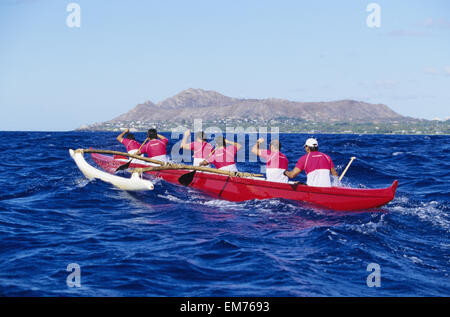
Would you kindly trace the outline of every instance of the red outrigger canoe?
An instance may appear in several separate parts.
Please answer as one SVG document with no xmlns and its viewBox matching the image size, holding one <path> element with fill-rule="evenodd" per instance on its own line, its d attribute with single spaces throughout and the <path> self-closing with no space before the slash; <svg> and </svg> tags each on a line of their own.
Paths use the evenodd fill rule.
<svg viewBox="0 0 450 317">
<path fill-rule="evenodd" d="M 385 205 L 393 199 L 399 182 L 396 179 L 391 186 L 387 188 L 377 189 L 358 189 L 339 187 L 313 187 L 301 184 L 269 182 L 263 178 L 255 178 L 233 177 L 205 172 L 196 172 L 193 181 L 189 186 L 197 189 L 215 198 L 223 199 L 236 202 L 257 199 L 264 199 L 279 198 L 298 201 L 302 201 L 337 211 L 354 211 L 375 208 Z M 92 153 L 92 159 L 105 171 L 112 173 L 125 162 L 113 158 L 113 157 L 96 153 Z M 147 171 L 145 176 L 155 177 L 160 178 L 170 183 L 179 184 L 178 180 L 180 176 L 190 172 L 185 170 L 163 170 L 161 171 Z M 143 165 L 137 164 L 131 164 L 130 167 L 144 167 Z"/>
</svg>

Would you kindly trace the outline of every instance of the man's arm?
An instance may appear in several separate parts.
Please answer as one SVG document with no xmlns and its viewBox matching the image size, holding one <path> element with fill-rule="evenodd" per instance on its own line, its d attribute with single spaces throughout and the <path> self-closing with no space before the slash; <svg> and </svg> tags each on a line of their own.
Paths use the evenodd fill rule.
<svg viewBox="0 0 450 317">
<path fill-rule="evenodd" d="M 286 170 L 284 173 L 287 177 L 291 179 L 296 177 L 299 173 L 301 173 L 302 170 L 297 167 L 296 167 L 291 171 Z"/>
<path fill-rule="evenodd" d="M 226 139 L 224 139 L 225 143 L 227 144 L 236 146 L 238 152 L 239 149 L 240 151 L 241 146 L 242 145 L 236 142 L 230 141 Z"/>
<path fill-rule="evenodd" d="M 157 137 L 162 140 L 165 139 L 167 138 L 162 135 L 158 134 L 157 133 Z"/>
<path fill-rule="evenodd" d="M 182 139 L 180 147 L 187 150 L 190 150 L 190 142 L 188 145 L 187 140 L 190 135 L 191 131 L 189 130 L 187 130 L 184 134 L 183 139 Z"/>
<path fill-rule="evenodd" d="M 124 130 L 120 135 L 118 135 L 116 139 L 121 143 L 122 143 L 124 135 L 129 132 L 129 129 Z"/>
<path fill-rule="evenodd" d="M 258 156 L 262 155 L 261 154 L 261 152 L 259 148 L 259 145 L 265 141 L 263 140 L 265 139 L 261 138 L 257 140 L 255 145 L 252 148 L 252 153 L 253 153 Z"/>
<path fill-rule="evenodd" d="M 209 165 L 209 162 L 206 160 L 204 160 L 198 164 L 201 166 L 205 166 Z"/>
<path fill-rule="evenodd" d="M 338 177 L 339 176 L 334 167 L 332 167 L 331 170 L 331 174 L 334 176 Z"/>
</svg>

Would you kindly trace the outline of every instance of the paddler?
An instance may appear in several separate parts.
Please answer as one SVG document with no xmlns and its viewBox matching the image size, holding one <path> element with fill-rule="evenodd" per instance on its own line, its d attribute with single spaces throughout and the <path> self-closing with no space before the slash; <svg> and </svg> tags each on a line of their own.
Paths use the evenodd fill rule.
<svg viewBox="0 0 450 317">
<path fill-rule="evenodd" d="M 136 141 L 134 135 L 131 133 L 129 133 L 129 129 L 125 129 L 121 134 L 117 136 L 117 140 L 125 146 L 128 153 L 130 154 L 134 154 L 137 152 L 141 145 L 140 143 Z"/>
<path fill-rule="evenodd" d="M 141 149 L 138 154 L 143 153 L 147 154 L 148 158 L 150 158 L 164 162 L 168 162 L 167 154 L 167 149 L 168 139 L 161 135 L 157 133 L 157 130 L 152 128 L 147 131 L 147 137 L 149 140 Z"/>
<path fill-rule="evenodd" d="M 203 160 L 200 164 L 200 166 L 206 166 L 210 163 L 214 165 L 217 169 L 222 170 L 237 172 L 238 171 L 236 166 L 235 159 L 237 152 L 241 148 L 241 144 L 231 141 L 226 139 L 221 136 L 215 137 L 216 145 L 214 152 L 211 154 L 207 160 Z"/>
<path fill-rule="evenodd" d="M 197 132 L 195 136 L 195 141 L 187 144 L 187 140 L 190 136 L 191 131 L 187 130 L 184 134 L 180 147 L 187 150 L 193 151 L 193 166 L 199 166 L 201 162 L 208 159 L 211 154 L 213 150 L 213 146 L 206 142 L 206 134 L 202 131 Z"/>
<path fill-rule="evenodd" d="M 270 143 L 270 149 L 268 150 L 259 148 L 264 141 L 261 137 L 252 148 L 252 152 L 258 156 L 266 160 L 266 179 L 269 181 L 276 182 L 287 183 L 289 179 L 284 173 L 288 168 L 288 160 L 285 155 L 280 152 L 281 144 L 279 140 L 272 140 Z"/>
<path fill-rule="evenodd" d="M 334 176 L 338 176 L 331 158 L 327 155 L 318 151 L 318 142 L 315 138 L 310 138 L 305 141 L 304 147 L 307 154 L 303 155 L 298 161 L 295 167 L 292 171 L 285 171 L 284 174 L 291 179 L 296 177 L 301 172 L 305 170 L 307 177 L 307 186 L 324 187 L 331 187 L 330 172 Z"/>
</svg>

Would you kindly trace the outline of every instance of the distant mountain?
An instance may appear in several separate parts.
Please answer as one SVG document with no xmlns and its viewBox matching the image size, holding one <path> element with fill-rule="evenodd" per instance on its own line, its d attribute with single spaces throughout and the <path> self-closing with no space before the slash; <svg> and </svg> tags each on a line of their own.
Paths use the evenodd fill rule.
<svg viewBox="0 0 450 317">
<path fill-rule="evenodd" d="M 125 126 L 129 123 L 136 122 L 151 124 L 157 122 L 169 122 L 174 123 L 191 121 L 195 119 L 201 119 L 205 122 L 224 119 L 236 121 L 247 120 L 266 121 L 276 119 L 287 120 L 285 119 L 303 120 L 308 122 L 329 123 L 343 122 L 364 123 L 372 123 L 398 121 L 407 118 L 398 114 L 383 104 L 374 104 L 352 100 L 344 100 L 325 102 L 297 102 L 281 99 L 242 99 L 225 96 L 217 92 L 198 89 L 187 89 L 175 95 L 156 104 L 150 101 L 138 105 L 129 111 L 111 120 L 104 122 L 82 127 L 81 130 L 101 130 L 105 127 L 111 128 Z"/>
<path fill-rule="evenodd" d="M 343 100 L 327 102 L 297 102 L 281 99 L 240 99 L 225 96 L 217 92 L 198 89 L 187 89 L 170 98 L 164 100 L 156 104 L 148 101 L 113 119 L 112 122 L 147 121 L 174 121 L 198 119 L 209 120 L 228 118 L 236 119 L 243 118 L 249 119 L 268 120 L 283 117 L 287 117 L 319 122 L 367 122 L 396 120 L 404 118 L 383 104 L 373 104 L 352 100 Z"/>
</svg>

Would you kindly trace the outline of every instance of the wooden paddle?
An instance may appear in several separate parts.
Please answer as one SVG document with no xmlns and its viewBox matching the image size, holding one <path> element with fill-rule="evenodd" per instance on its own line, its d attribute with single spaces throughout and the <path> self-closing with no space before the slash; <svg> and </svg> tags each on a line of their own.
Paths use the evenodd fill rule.
<svg viewBox="0 0 450 317">
<path fill-rule="evenodd" d="M 196 170 L 192 170 L 194 171 L 187 173 L 183 175 L 178 178 L 178 182 L 182 185 L 187 186 L 191 184 L 195 176 L 196 172 Z M 214 152 L 215 152 L 216 148 L 215 147 L 208 156 L 208 160 Z"/>
<path fill-rule="evenodd" d="M 355 161 L 356 157 L 351 157 L 351 158 L 348 164 L 343 172 L 339 178 L 339 181 L 341 181 L 348 169 L 353 161 L 354 159 Z"/>
<path fill-rule="evenodd" d="M 257 174 L 245 172 L 236 172 L 232 171 L 220 170 L 215 168 L 199 166 L 186 165 L 174 163 L 168 163 L 162 166 L 153 166 L 138 168 L 131 170 L 132 172 L 141 173 L 151 171 L 174 170 L 190 170 L 199 171 L 217 174 L 224 175 L 232 177 L 263 177 L 263 174 Z"/>
<path fill-rule="evenodd" d="M 133 159 L 133 158 L 131 159 L 126 163 L 118 167 L 115 172 L 118 172 L 119 171 L 128 169 L 130 164 Z M 136 153 L 140 153 L 139 152 L 145 144 L 149 139 L 150 138 L 146 138 L 144 142 L 141 145 Z"/>
</svg>

